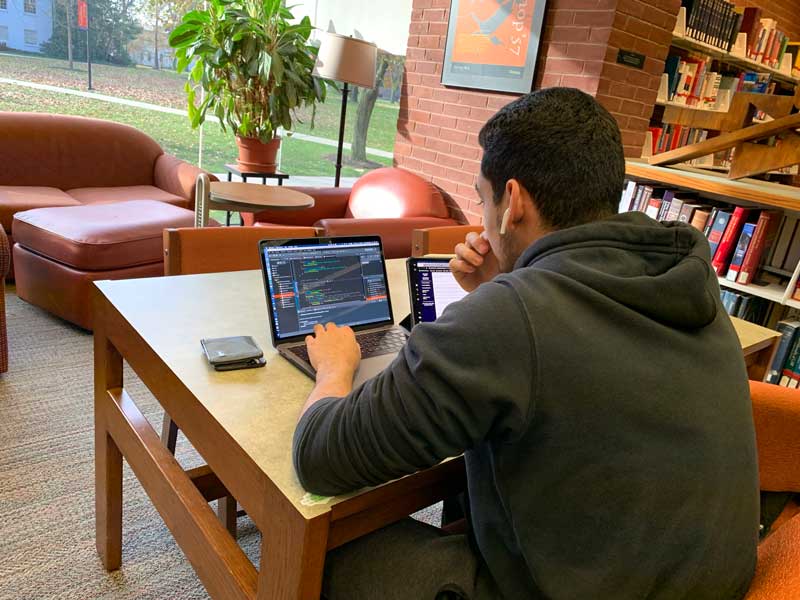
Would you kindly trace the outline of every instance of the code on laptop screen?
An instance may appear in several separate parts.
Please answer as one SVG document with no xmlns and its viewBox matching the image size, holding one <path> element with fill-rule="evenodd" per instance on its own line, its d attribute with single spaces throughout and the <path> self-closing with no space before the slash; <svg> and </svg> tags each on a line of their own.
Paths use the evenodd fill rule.
<svg viewBox="0 0 800 600">
<path fill-rule="evenodd" d="M 270 301 L 272 308 L 274 330 L 278 340 L 312 332 L 314 324 L 331 322 L 352 326 L 391 321 L 383 263 L 380 246 L 377 241 L 335 243 L 330 245 L 280 246 L 264 247 Z"/>
</svg>

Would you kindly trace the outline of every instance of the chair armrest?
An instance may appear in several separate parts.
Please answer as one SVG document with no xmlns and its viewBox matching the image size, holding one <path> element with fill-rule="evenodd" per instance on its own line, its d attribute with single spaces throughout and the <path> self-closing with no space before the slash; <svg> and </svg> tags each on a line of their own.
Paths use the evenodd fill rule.
<svg viewBox="0 0 800 600">
<path fill-rule="evenodd" d="M 265 210 L 254 214 L 242 213 L 245 225 L 271 224 L 293 226 L 312 226 L 316 222 L 323 219 L 344 217 L 347 209 L 351 188 L 339 188 L 301 187 L 287 186 L 287 188 L 307 194 L 314 198 L 316 204 L 312 208 L 300 210 Z"/>
<path fill-rule="evenodd" d="M 800 492 L 800 390 L 791 389 L 755 381 L 750 381 L 750 385 L 759 461 L 760 487 L 764 491 Z"/>
<path fill-rule="evenodd" d="M 450 254 L 454 253 L 455 246 L 464 241 L 467 234 L 471 232 L 480 232 L 484 230 L 483 226 L 463 225 L 456 226 L 450 226 L 419 229 L 413 231 L 412 236 L 412 256 L 423 256 L 427 254 Z"/>
<path fill-rule="evenodd" d="M 412 246 L 412 232 L 416 229 L 453 225 L 457 222 L 451 219 L 429 217 L 411 217 L 407 218 L 343 219 L 324 219 L 314 224 L 323 229 L 325 236 L 379 235 L 382 239 L 385 258 L 401 258 L 411 256 Z"/>
<path fill-rule="evenodd" d="M 189 209 L 194 209 L 195 185 L 197 175 L 206 171 L 166 153 L 157 158 L 154 169 L 154 182 L 155 186 L 168 192 L 182 197 L 187 200 Z M 218 180 L 213 174 L 209 174 L 210 181 Z"/>
</svg>

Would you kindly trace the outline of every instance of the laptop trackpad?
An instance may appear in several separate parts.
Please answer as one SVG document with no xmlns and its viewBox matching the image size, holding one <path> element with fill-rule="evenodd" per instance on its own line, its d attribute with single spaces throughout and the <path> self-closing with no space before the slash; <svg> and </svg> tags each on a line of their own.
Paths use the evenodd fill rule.
<svg viewBox="0 0 800 600">
<path fill-rule="evenodd" d="M 353 387 L 354 389 L 367 380 L 382 372 L 387 366 L 391 364 L 397 355 L 396 353 L 391 353 L 372 357 L 362 360 L 354 378 Z"/>
</svg>

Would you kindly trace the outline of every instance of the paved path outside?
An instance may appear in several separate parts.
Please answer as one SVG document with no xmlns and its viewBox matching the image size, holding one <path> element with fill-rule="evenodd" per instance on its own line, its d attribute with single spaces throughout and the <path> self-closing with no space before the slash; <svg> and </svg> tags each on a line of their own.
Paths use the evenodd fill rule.
<svg viewBox="0 0 800 600">
<path fill-rule="evenodd" d="M 45 91 L 70 95 L 138 108 L 158 112 L 182 116 L 187 116 L 187 111 L 173 108 L 96 93 L 18 80 L 0 77 L 0 83 L 25 87 Z M 299 133 L 293 133 L 291 137 L 304 141 L 332 147 L 338 147 L 337 141 Z M 365 152 L 374 156 L 392 159 L 394 153 L 368 147 Z M 207 121 L 218 122 L 216 116 L 208 116 Z M 349 151 L 351 144 L 346 142 L 343 147 Z"/>
</svg>

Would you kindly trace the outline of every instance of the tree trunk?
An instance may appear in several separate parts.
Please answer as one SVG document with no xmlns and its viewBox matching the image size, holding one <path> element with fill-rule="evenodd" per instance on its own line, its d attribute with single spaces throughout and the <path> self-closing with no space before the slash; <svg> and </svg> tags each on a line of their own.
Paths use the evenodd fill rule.
<svg viewBox="0 0 800 600">
<path fill-rule="evenodd" d="M 356 161 L 367 162 L 366 150 L 368 129 L 372 114 L 378 95 L 378 91 L 388 66 L 388 60 L 379 58 L 380 60 L 377 71 L 375 88 L 370 89 L 364 89 L 360 95 L 357 113 L 357 119 L 354 128 L 351 154 L 352 160 Z"/>
<path fill-rule="evenodd" d="M 159 57 L 158 53 L 159 51 L 158 47 L 159 27 L 159 14 L 160 8 L 159 4 L 156 4 L 155 19 L 155 28 L 154 26 L 155 33 L 154 42 L 155 50 L 154 63 L 154 67 L 157 71 L 160 68 L 159 63 Z"/>
<path fill-rule="evenodd" d="M 71 0 L 65 0 L 66 14 L 67 40 L 67 47 L 69 66 L 70 71 L 74 69 L 73 58 L 72 33 L 72 4 Z"/>
</svg>

